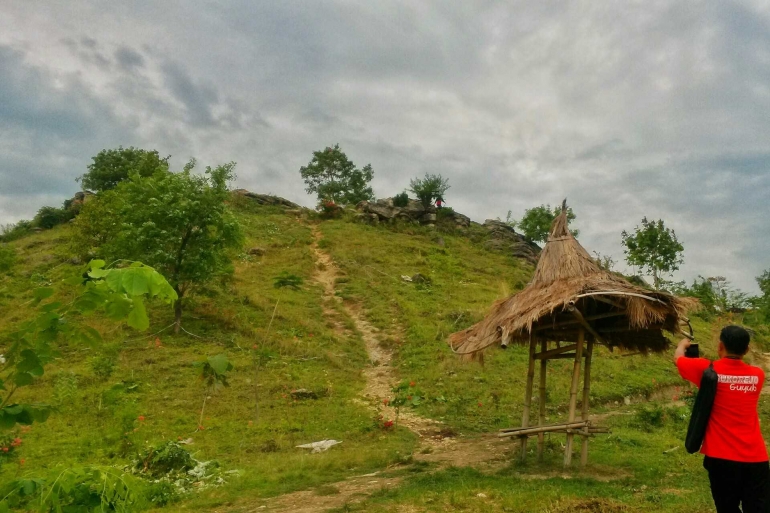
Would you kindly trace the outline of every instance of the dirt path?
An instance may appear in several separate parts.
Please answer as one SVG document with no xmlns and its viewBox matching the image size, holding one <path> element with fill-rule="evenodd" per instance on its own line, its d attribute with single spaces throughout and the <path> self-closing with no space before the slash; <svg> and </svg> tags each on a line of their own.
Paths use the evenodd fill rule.
<svg viewBox="0 0 770 513">
<path fill-rule="evenodd" d="M 325 315 L 332 320 L 339 318 L 339 309 L 353 321 L 356 330 L 361 334 L 369 359 L 369 364 L 363 371 L 366 383 L 359 401 L 374 413 L 379 412 L 386 419 L 396 419 L 396 410 L 385 404 L 383 400 L 392 398 L 392 387 L 398 382 L 392 363 L 392 355 L 379 341 L 379 330 L 368 322 L 359 306 L 344 303 L 336 294 L 335 283 L 339 273 L 330 255 L 317 246 L 322 234 L 315 228 L 313 232 L 315 241 L 312 247 L 316 260 L 315 280 L 324 287 Z M 398 425 L 408 428 L 420 438 L 420 445 L 413 456 L 415 460 L 434 463 L 438 470 L 450 466 L 472 466 L 484 470 L 492 470 L 503 466 L 510 460 L 506 455 L 513 447 L 511 443 L 491 435 L 470 439 L 459 438 L 439 423 L 410 411 L 401 411 L 398 418 Z M 245 508 L 238 511 L 254 511 L 319 513 L 363 500 L 376 491 L 398 485 L 402 481 L 402 477 L 387 477 L 377 473 L 354 477 L 322 487 L 322 495 L 316 490 L 304 490 L 261 501 L 258 506 Z M 346 329 L 340 321 L 333 321 L 336 329 L 342 333 Z"/>
</svg>

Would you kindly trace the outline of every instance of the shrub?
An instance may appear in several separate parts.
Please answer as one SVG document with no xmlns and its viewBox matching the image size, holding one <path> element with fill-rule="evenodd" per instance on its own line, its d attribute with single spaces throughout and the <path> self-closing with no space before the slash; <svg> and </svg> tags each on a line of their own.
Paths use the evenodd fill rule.
<svg viewBox="0 0 770 513">
<path fill-rule="evenodd" d="M 155 447 L 146 450 L 135 464 L 136 471 L 137 470 L 155 477 L 161 477 L 173 473 L 186 472 L 196 467 L 196 463 L 188 451 L 177 442 L 167 441 Z"/>
<path fill-rule="evenodd" d="M 433 200 L 439 197 L 443 197 L 446 192 L 450 187 L 447 179 L 438 174 L 426 174 L 423 179 L 415 178 L 410 180 L 410 189 L 418 198 L 426 209 L 432 204 Z"/>
<path fill-rule="evenodd" d="M 407 192 L 403 192 L 398 194 L 393 197 L 393 202 L 394 206 L 401 208 L 408 206 L 409 198 Z"/>
<path fill-rule="evenodd" d="M 285 271 L 279 275 L 274 278 L 274 287 L 277 288 L 289 287 L 295 290 L 299 290 L 304 281 L 303 278 Z"/>
<path fill-rule="evenodd" d="M 21 220 L 16 223 L 7 224 L 0 227 L 0 241 L 9 242 L 16 240 L 30 233 L 33 227 L 33 223 L 28 220 Z"/>
<path fill-rule="evenodd" d="M 107 380 L 112 374 L 114 370 L 116 362 L 115 358 L 110 355 L 99 355 L 92 358 L 90 362 L 92 371 L 93 371 L 95 376 L 102 381 Z"/>
<path fill-rule="evenodd" d="M 74 212 L 69 209 L 44 206 L 38 212 L 33 221 L 35 226 L 46 229 L 50 229 L 57 225 L 65 223 L 74 217 Z"/>
</svg>

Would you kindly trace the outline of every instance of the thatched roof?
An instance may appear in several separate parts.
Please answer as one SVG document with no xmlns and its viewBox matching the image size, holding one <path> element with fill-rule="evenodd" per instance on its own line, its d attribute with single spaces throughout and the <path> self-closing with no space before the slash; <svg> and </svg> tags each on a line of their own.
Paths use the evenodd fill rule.
<svg viewBox="0 0 770 513">
<path fill-rule="evenodd" d="M 595 334 L 586 333 L 587 337 L 599 338 L 597 342 L 630 350 L 661 352 L 669 346 L 662 330 L 676 333 L 688 310 L 696 306 L 694 300 L 676 297 L 668 293 L 653 291 L 632 284 L 621 276 L 601 269 L 569 231 L 565 199 L 561 213 L 553 222 L 548 240 L 541 253 L 532 281 L 519 293 L 494 303 L 489 314 L 481 322 L 450 336 L 449 343 L 457 354 L 474 354 L 496 343 L 525 343 L 530 335 L 551 340 L 572 341 L 576 339 L 580 324 L 568 310 L 575 307 L 595 329 Z"/>
</svg>

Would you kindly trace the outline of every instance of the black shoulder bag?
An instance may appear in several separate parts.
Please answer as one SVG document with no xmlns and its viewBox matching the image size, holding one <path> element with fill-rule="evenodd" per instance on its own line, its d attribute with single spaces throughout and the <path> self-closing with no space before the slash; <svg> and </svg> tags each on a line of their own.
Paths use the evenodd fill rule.
<svg viewBox="0 0 770 513">
<path fill-rule="evenodd" d="M 713 362 L 711 362 L 708 368 L 704 370 L 698 391 L 695 399 L 685 441 L 685 449 L 691 454 L 700 450 L 703 441 L 715 398 L 718 380 L 718 376 L 716 372 L 713 368 Z"/>
</svg>

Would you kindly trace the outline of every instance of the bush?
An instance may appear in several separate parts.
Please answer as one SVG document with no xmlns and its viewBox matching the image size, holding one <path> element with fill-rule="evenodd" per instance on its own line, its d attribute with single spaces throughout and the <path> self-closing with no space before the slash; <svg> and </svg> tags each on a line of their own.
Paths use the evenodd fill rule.
<svg viewBox="0 0 770 513">
<path fill-rule="evenodd" d="M 443 197 L 446 192 L 450 187 L 447 179 L 443 178 L 440 174 L 426 174 L 423 179 L 417 178 L 410 180 L 410 189 L 417 197 L 426 209 L 431 206 L 433 200 L 439 197 Z"/>
<path fill-rule="evenodd" d="M 102 381 L 106 381 L 112 374 L 114 370 L 116 362 L 115 358 L 110 355 L 98 355 L 91 359 L 90 364 L 91 364 L 91 368 L 97 378 Z"/>
<path fill-rule="evenodd" d="M 196 463 L 188 451 L 176 442 L 168 441 L 145 451 L 135 465 L 136 470 L 150 475 L 156 477 L 161 477 L 173 473 L 184 473 L 196 467 Z"/>
<path fill-rule="evenodd" d="M 403 192 L 398 194 L 393 197 L 393 203 L 395 207 L 402 208 L 408 206 L 409 198 L 407 192 Z"/>
<path fill-rule="evenodd" d="M 33 227 L 33 223 L 28 220 L 21 220 L 16 223 L 4 225 L 0 228 L 0 241 L 9 242 L 16 240 L 30 233 Z"/>
<path fill-rule="evenodd" d="M 5 244 L 0 244 L 0 273 L 9 273 L 12 269 L 16 263 L 17 259 L 16 252 L 14 248 Z"/>
<path fill-rule="evenodd" d="M 74 212 L 68 209 L 44 206 L 38 212 L 33 221 L 33 224 L 37 227 L 46 229 L 50 229 L 57 225 L 65 223 L 74 218 Z"/>
</svg>

